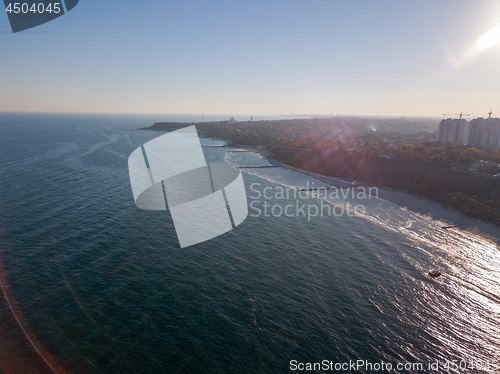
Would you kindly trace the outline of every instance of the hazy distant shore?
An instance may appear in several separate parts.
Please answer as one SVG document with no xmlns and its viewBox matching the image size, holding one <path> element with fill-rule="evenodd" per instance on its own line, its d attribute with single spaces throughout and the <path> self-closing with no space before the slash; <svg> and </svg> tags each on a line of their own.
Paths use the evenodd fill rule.
<svg viewBox="0 0 500 374">
<path fill-rule="evenodd" d="M 450 226 L 459 225 L 458 227 L 449 229 L 454 230 L 459 229 L 475 235 L 477 235 L 500 246 L 500 229 L 488 223 L 466 216 L 462 213 L 452 208 L 444 206 L 432 201 L 412 195 L 406 192 L 389 189 L 390 188 L 376 186 L 378 189 L 378 198 L 389 201 L 416 213 L 427 216 L 435 220 L 442 222 L 444 226 Z M 305 174 L 309 175 L 319 180 L 337 187 L 342 187 L 353 186 L 350 182 L 343 181 L 337 178 L 326 176 L 288 165 L 272 158 L 269 151 L 263 147 L 255 147 L 242 145 L 237 147 L 259 154 L 267 159 L 271 165 L 280 165 L 286 168 Z M 366 184 L 362 181 L 356 181 L 360 184 Z"/>
</svg>

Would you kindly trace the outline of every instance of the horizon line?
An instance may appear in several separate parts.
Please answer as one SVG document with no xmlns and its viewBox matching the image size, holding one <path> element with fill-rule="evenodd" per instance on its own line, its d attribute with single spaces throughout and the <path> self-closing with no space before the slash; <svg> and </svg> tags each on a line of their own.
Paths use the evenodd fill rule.
<svg viewBox="0 0 500 374">
<path fill-rule="evenodd" d="M 61 115 L 65 114 L 82 115 L 157 115 L 161 116 L 164 115 L 201 116 L 199 117 L 208 116 L 234 116 L 263 117 L 267 116 L 286 117 L 298 116 L 305 117 L 312 117 L 317 118 L 322 117 L 326 118 L 333 117 L 369 117 L 392 118 L 436 118 L 438 119 L 442 117 L 441 115 L 388 115 L 366 114 L 331 114 L 333 113 L 322 114 L 318 113 L 314 114 L 302 113 L 280 114 L 275 113 L 267 114 L 248 114 L 212 113 L 184 113 L 174 112 L 170 113 L 166 112 L 82 112 L 74 111 L 76 112 L 56 111 L 20 111 L 0 110 L 0 114 L 6 113 L 17 114 L 57 114 Z M 302 118 L 293 118 L 297 120 Z"/>
</svg>

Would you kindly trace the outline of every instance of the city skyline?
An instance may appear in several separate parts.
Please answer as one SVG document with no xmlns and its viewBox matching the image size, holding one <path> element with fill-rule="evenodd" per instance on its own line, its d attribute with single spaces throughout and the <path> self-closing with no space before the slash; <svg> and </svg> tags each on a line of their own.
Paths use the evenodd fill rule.
<svg viewBox="0 0 500 374">
<path fill-rule="evenodd" d="M 496 86 L 500 79 L 500 5 L 492 1 L 453 1 L 413 3 L 360 1 L 356 3 L 322 1 L 314 2 L 289 1 L 238 3 L 219 1 L 208 4 L 196 1 L 171 4 L 155 1 L 146 6 L 115 1 L 103 3 L 87 0 L 65 16 L 31 30 L 14 34 L 10 32 L 6 12 L 0 16 L 0 111 L 103 113 L 184 113 L 205 115 L 228 114 L 236 116 L 302 113 L 312 115 L 415 116 L 438 117 L 442 114 L 469 113 L 474 117 L 486 117 L 491 109 L 494 117 L 500 115 L 500 93 Z"/>
</svg>

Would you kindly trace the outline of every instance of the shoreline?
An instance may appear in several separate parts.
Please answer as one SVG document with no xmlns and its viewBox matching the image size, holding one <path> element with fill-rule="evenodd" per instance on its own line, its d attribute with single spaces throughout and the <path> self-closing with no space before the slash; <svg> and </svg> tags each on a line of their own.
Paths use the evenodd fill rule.
<svg viewBox="0 0 500 374">
<path fill-rule="evenodd" d="M 414 213 L 422 215 L 439 222 L 441 222 L 443 227 L 454 226 L 458 226 L 447 228 L 453 230 L 460 230 L 485 240 L 500 249 L 500 228 L 474 218 L 469 217 L 451 207 L 447 207 L 431 200 L 416 196 L 404 191 L 373 185 L 378 191 L 378 198 L 393 203 Z M 285 164 L 271 157 L 271 152 L 264 146 L 256 146 L 236 144 L 226 140 L 220 139 L 226 141 L 229 147 L 242 149 L 259 155 L 266 159 L 268 163 L 274 166 L 280 166 L 312 177 L 330 185 L 338 187 L 352 187 L 352 181 L 347 182 L 338 178 L 327 176 Z M 360 180 L 355 180 L 359 184 L 368 185 Z"/>
<path fill-rule="evenodd" d="M 474 218 L 469 217 L 451 207 L 447 207 L 431 200 L 412 195 L 407 192 L 374 185 L 378 190 L 378 198 L 384 200 L 388 201 L 413 212 L 430 218 L 443 224 L 442 226 L 459 226 L 448 229 L 455 230 L 460 230 L 481 238 L 500 248 L 500 228 Z M 272 166 L 281 166 L 284 168 L 296 171 L 337 187 L 348 187 L 353 185 L 349 182 L 343 181 L 340 179 L 319 174 L 285 164 L 271 157 L 271 152 L 264 147 L 258 147 L 239 145 L 232 146 L 243 149 L 258 154 L 266 159 Z M 357 183 L 367 185 L 362 181 L 358 180 Z"/>
</svg>

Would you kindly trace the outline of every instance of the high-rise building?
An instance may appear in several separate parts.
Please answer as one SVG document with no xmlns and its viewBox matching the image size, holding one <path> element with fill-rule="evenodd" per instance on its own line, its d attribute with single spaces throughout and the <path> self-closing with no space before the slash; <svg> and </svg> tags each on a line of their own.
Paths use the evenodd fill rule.
<svg viewBox="0 0 500 374">
<path fill-rule="evenodd" d="M 500 118 L 484 118 L 480 117 L 469 122 L 464 119 L 452 119 L 450 118 L 442 120 L 439 125 L 438 134 L 438 142 L 444 145 L 457 144 L 466 144 L 474 147 L 492 149 L 500 148 Z"/>
<path fill-rule="evenodd" d="M 453 144 L 464 144 L 467 142 L 468 128 L 468 122 L 464 119 L 457 119 L 447 118 L 449 119 L 444 119 L 440 122 L 438 132 L 438 142 L 444 145 Z"/>
<path fill-rule="evenodd" d="M 469 128 L 468 135 L 467 144 L 474 147 L 482 148 L 495 149 L 500 147 L 500 119 L 496 118 L 489 118 L 485 119 L 481 117 L 473 120 L 469 123 Z"/>
</svg>

